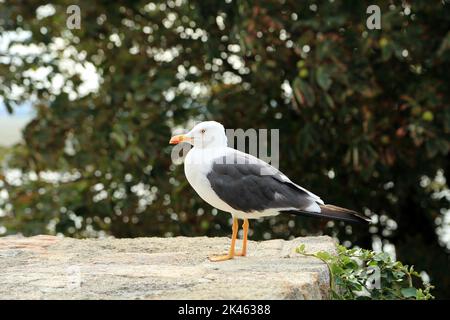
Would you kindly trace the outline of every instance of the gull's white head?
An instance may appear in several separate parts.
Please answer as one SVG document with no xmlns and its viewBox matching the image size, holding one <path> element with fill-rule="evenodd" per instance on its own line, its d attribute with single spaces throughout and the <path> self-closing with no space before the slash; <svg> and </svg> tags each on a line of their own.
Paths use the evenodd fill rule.
<svg viewBox="0 0 450 320">
<path fill-rule="evenodd" d="M 190 131 L 184 135 L 178 135 L 171 138 L 169 144 L 177 144 L 181 142 L 186 142 L 192 145 L 196 148 L 218 148 L 227 146 L 227 139 L 223 125 L 215 121 L 206 121 L 198 124 Z"/>
</svg>

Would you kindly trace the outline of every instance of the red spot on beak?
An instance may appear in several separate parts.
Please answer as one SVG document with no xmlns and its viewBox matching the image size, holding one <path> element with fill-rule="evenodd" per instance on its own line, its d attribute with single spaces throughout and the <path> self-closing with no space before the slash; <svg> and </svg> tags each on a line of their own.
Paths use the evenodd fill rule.
<svg viewBox="0 0 450 320">
<path fill-rule="evenodd" d="M 170 139 L 169 144 L 177 144 L 187 140 L 190 140 L 184 135 L 178 135 L 174 136 Z"/>
</svg>

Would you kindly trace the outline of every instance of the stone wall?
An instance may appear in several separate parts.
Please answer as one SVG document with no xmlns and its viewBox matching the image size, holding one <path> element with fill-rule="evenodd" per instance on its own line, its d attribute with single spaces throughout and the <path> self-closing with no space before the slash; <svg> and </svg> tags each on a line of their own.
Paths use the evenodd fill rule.
<svg viewBox="0 0 450 320">
<path fill-rule="evenodd" d="M 329 237 L 311 237 L 297 238 L 291 241 L 273 240 L 259 242 L 249 241 L 248 257 L 237 257 L 233 260 L 222 262 L 210 262 L 206 256 L 227 252 L 230 242 L 229 238 L 187 237 L 159 238 L 111 239 L 91 239 L 81 240 L 48 236 L 39 236 L 27 238 L 13 236 L 0 238 L 0 299 L 327 299 L 329 285 L 329 275 L 326 265 L 317 259 L 298 255 L 294 249 L 304 242 L 308 253 L 323 250 L 334 252 L 336 243 Z"/>
</svg>

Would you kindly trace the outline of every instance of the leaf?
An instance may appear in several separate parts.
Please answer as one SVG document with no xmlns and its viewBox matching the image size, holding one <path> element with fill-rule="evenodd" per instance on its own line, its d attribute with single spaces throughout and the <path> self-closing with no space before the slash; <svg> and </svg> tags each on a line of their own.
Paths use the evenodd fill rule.
<svg viewBox="0 0 450 320">
<path fill-rule="evenodd" d="M 8 113 L 11 114 L 13 113 L 13 109 L 10 102 L 8 100 L 4 100 L 4 103 L 6 107 Z"/>
<path fill-rule="evenodd" d="M 445 37 L 444 37 L 438 50 L 437 53 L 438 56 L 442 56 L 444 53 L 446 51 L 450 49 L 450 30 Z"/>
<path fill-rule="evenodd" d="M 333 81 L 332 82 L 331 76 L 329 72 L 325 66 L 320 66 L 317 68 L 316 75 L 316 80 L 318 84 L 323 90 L 327 91 L 330 87 Z"/>
<path fill-rule="evenodd" d="M 327 103 L 329 107 L 333 109 L 335 108 L 335 104 L 332 97 L 327 93 L 324 94 L 324 95 L 326 103 Z"/>
<path fill-rule="evenodd" d="M 317 258 L 318 256 L 318 258 L 326 261 L 331 260 L 333 256 L 330 253 L 323 251 L 315 253 Z"/>
<path fill-rule="evenodd" d="M 301 105 L 305 105 L 311 107 L 315 104 L 315 97 L 314 92 L 310 85 L 308 83 L 301 79 L 297 77 L 294 81 L 293 84 L 294 93 L 298 101 Z"/>
<path fill-rule="evenodd" d="M 401 294 L 402 292 L 403 297 L 408 298 L 416 297 L 417 289 L 413 287 L 408 287 L 410 288 L 405 288 L 401 289 Z"/>
<path fill-rule="evenodd" d="M 125 136 L 123 134 L 116 132 L 112 132 L 110 135 L 113 140 L 122 148 L 124 148 L 126 144 L 125 140 Z"/>
<path fill-rule="evenodd" d="M 305 244 L 301 244 L 296 250 L 297 253 L 305 253 Z"/>
<path fill-rule="evenodd" d="M 393 46 L 388 44 L 389 45 L 384 46 L 381 51 L 382 52 L 382 56 L 381 58 L 383 62 L 389 60 L 394 52 Z"/>
</svg>

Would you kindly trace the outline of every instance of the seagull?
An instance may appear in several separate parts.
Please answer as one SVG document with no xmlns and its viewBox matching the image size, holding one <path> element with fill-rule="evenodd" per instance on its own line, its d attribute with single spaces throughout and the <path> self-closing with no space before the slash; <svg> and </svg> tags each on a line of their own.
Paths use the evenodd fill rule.
<svg viewBox="0 0 450 320">
<path fill-rule="evenodd" d="M 186 155 L 184 162 L 184 172 L 189 183 L 199 196 L 206 202 L 217 209 L 230 213 L 233 219 L 231 245 L 228 254 L 209 256 L 210 261 L 223 261 L 232 259 L 236 256 L 247 256 L 247 241 L 249 225 L 249 219 L 255 219 L 287 213 L 359 223 L 368 223 L 369 219 L 351 210 L 327 204 L 318 196 L 293 182 L 279 170 L 258 158 L 227 146 L 227 139 L 223 125 L 215 121 L 205 121 L 196 125 L 187 134 L 173 136 L 168 143 L 175 144 L 186 142 L 193 146 Z M 243 236 L 242 251 L 236 252 L 235 247 L 238 231 L 238 219 L 242 219 Z"/>
</svg>

